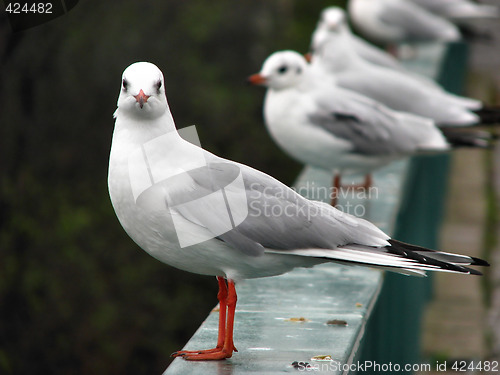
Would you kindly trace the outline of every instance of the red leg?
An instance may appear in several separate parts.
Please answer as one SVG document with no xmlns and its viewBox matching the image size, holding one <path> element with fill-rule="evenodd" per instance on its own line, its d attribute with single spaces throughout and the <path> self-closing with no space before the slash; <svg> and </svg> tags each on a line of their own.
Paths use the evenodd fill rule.
<svg viewBox="0 0 500 375">
<path fill-rule="evenodd" d="M 348 190 L 352 190 L 361 189 L 368 190 L 373 184 L 373 179 L 371 174 L 366 174 L 365 177 L 364 182 L 359 184 L 355 184 L 343 186 L 341 188 Z"/>
<path fill-rule="evenodd" d="M 237 295 L 234 282 L 235 281 L 229 280 L 228 281 L 227 311 L 226 333 L 223 350 L 229 354 L 229 359 L 232 355 L 233 351 L 238 352 L 234 345 L 233 337 L 234 325 L 235 311 L 237 300 Z"/>
<path fill-rule="evenodd" d="M 172 353 L 172 357 L 183 356 L 188 354 L 207 353 L 219 351 L 223 348 L 225 338 L 226 320 L 226 314 L 227 306 L 226 301 L 228 293 L 226 283 L 223 277 L 217 277 L 219 289 L 217 296 L 219 303 L 219 312 L 218 335 L 217 345 L 214 349 L 198 350 L 187 350 L 179 351 Z"/>
<path fill-rule="evenodd" d="M 365 177 L 364 186 L 363 186 L 366 191 L 373 185 L 373 178 L 371 173 L 369 173 L 365 175 Z"/>
<path fill-rule="evenodd" d="M 343 186 L 341 184 L 341 177 L 339 173 L 334 175 L 332 186 L 333 185 L 332 191 L 331 204 L 334 208 L 336 206 L 341 189 L 349 190 L 360 189 L 364 189 L 367 193 L 369 188 L 373 185 L 373 179 L 371 174 L 366 174 L 365 177 L 364 182 L 360 184 Z"/>
<path fill-rule="evenodd" d="M 396 45 L 394 44 L 390 44 L 386 46 L 386 51 L 390 54 L 396 58 L 398 58 L 398 49 Z"/>
<path fill-rule="evenodd" d="M 228 291 L 226 283 L 223 277 L 217 277 L 218 282 L 219 286 L 219 291 L 217 296 L 219 301 L 219 313 L 218 332 L 218 336 L 217 345 L 215 349 L 219 349 L 224 346 L 226 325 L 226 321 L 227 301 Z"/>
<path fill-rule="evenodd" d="M 187 360 L 218 360 L 232 357 L 232 351 L 237 351 L 233 342 L 233 332 L 234 316 L 237 298 L 234 282 L 232 280 L 228 280 L 227 288 L 223 278 L 218 276 L 219 288 L 218 296 L 220 305 L 219 318 L 219 329 L 217 346 L 213 349 L 194 351 L 181 351 L 171 354 L 175 357 L 180 356 Z M 227 319 L 226 316 L 226 309 L 227 311 Z"/>
</svg>

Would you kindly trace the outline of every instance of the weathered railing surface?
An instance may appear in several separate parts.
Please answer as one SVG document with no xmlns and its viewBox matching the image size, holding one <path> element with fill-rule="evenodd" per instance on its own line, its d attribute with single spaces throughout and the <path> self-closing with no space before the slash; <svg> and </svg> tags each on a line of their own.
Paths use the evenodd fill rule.
<svg viewBox="0 0 500 375">
<path fill-rule="evenodd" d="M 313 373 L 341 374 L 355 372 L 357 364 L 416 364 L 420 362 L 420 325 L 422 310 L 431 292 L 431 279 L 408 277 L 365 268 L 326 264 L 310 269 L 299 269 L 282 276 L 246 281 L 238 285 L 238 302 L 235 323 L 235 345 L 240 350 L 229 361 L 191 362 L 176 358 L 163 374 L 271 374 L 304 370 Z M 446 187 L 448 156 L 432 156 L 394 163 L 374 174 L 374 187 L 366 197 L 356 192 L 348 193 L 337 202 L 340 208 L 368 219 L 398 239 L 430 247 L 436 247 Z M 445 48 L 441 46 L 426 46 L 418 50 L 418 60 L 407 62 L 411 68 L 436 78 L 451 91 L 460 92 L 465 70 L 466 49 L 462 43 Z M 307 167 L 298 178 L 294 186 L 300 193 L 314 199 L 328 200 L 325 193 L 331 187 L 331 174 Z M 186 345 L 185 349 L 211 348 L 215 344 L 217 333 L 218 313 L 213 311 Z M 316 360 L 311 358 L 329 355 L 331 360 Z M 308 363 L 310 367 L 306 370 L 304 363 Z M 352 180 L 361 180 L 360 175 Z"/>
</svg>

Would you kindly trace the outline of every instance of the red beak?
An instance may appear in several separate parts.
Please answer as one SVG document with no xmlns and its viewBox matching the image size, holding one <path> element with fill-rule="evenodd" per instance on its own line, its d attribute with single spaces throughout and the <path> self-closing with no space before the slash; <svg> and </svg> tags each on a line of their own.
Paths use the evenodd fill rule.
<svg viewBox="0 0 500 375">
<path fill-rule="evenodd" d="M 304 55 L 304 59 L 305 57 L 306 61 L 310 63 L 312 59 L 312 53 L 307 53 L 305 54 Z"/>
<path fill-rule="evenodd" d="M 141 89 L 138 95 L 134 96 L 134 97 L 139 104 L 140 104 L 140 108 L 143 108 L 144 102 L 145 104 L 150 96 L 146 95 L 145 94 L 142 89 Z"/>
<path fill-rule="evenodd" d="M 261 85 L 265 84 L 267 80 L 266 79 L 265 77 L 258 73 L 256 74 L 254 74 L 249 77 L 248 76 L 247 82 L 254 85 Z"/>
</svg>

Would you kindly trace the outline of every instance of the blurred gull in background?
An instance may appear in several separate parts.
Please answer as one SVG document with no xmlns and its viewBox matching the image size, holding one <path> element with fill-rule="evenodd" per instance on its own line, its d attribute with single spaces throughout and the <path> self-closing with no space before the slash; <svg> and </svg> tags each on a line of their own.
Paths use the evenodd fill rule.
<svg viewBox="0 0 500 375">
<path fill-rule="evenodd" d="M 353 34 L 348 26 L 344 10 L 338 7 L 333 6 L 324 9 L 321 13 L 317 26 L 312 36 L 311 45 L 311 52 L 314 52 L 324 47 L 325 41 L 329 39 L 329 34 L 334 33 L 341 35 L 360 57 L 374 64 L 398 70 L 406 70 L 394 56 L 376 46 Z"/>
<path fill-rule="evenodd" d="M 499 9 L 497 5 L 482 4 L 468 0 L 406 0 L 419 6 L 434 14 L 440 16 L 449 20 L 458 26 L 463 38 L 469 41 L 489 41 L 493 36 L 487 28 L 482 30 L 475 26 L 483 26 L 484 21 L 490 19 L 490 20 L 497 19 L 500 15 Z"/>
<path fill-rule="evenodd" d="M 349 0 L 348 5 L 348 12 L 356 30 L 360 32 L 367 39 L 384 45 L 405 42 L 451 42 L 461 40 L 461 35 L 458 27 L 448 20 L 432 13 L 414 3 L 404 0 Z"/>
<path fill-rule="evenodd" d="M 335 56 L 349 56 L 353 53 L 363 60 L 368 63 L 403 72 L 435 88 L 440 87 L 435 81 L 431 79 L 408 70 L 392 55 L 359 37 L 353 34 L 348 25 L 345 11 L 341 8 L 332 6 L 324 9 L 321 13 L 320 19 L 312 35 L 311 42 L 311 54 L 307 54 L 310 61 L 313 55 L 322 56 L 330 56 L 330 58 L 325 58 L 322 62 L 327 65 L 328 71 L 335 73 L 337 68 L 335 58 Z"/>
<path fill-rule="evenodd" d="M 432 120 L 407 113 L 397 112 L 359 94 L 336 86 L 317 77 L 303 56 L 293 51 L 280 51 L 274 53 L 266 59 L 260 72 L 248 78 L 251 83 L 267 86 L 264 107 L 264 118 L 268 131 L 277 144 L 288 154 L 304 164 L 313 166 L 333 172 L 334 178 L 333 186 L 337 192 L 341 186 L 340 175 L 351 173 L 367 173 L 396 159 L 423 152 L 441 152 L 451 150 L 442 132 Z M 485 147 L 488 143 L 481 139 L 470 139 L 470 146 Z M 372 182 L 367 178 L 365 188 Z"/>
<path fill-rule="evenodd" d="M 442 87 L 428 79 L 413 73 L 408 73 L 402 70 L 396 70 L 372 63 L 359 55 L 342 27 L 335 29 L 325 29 L 314 37 L 315 48 L 311 60 L 311 64 L 318 76 L 329 77 L 331 82 L 341 87 L 354 91 L 371 98 L 397 111 L 407 112 L 433 119 L 440 126 L 468 126 L 483 123 L 497 123 L 500 118 L 500 113 L 498 109 L 485 106 L 478 100 L 459 96 L 445 91 Z"/>
<path fill-rule="evenodd" d="M 469 0 L 405 0 L 412 2 L 432 13 L 451 20 L 457 23 L 460 23 L 466 21 L 489 18 L 498 18 L 500 15 L 498 7 L 494 5 L 482 4 Z"/>
</svg>

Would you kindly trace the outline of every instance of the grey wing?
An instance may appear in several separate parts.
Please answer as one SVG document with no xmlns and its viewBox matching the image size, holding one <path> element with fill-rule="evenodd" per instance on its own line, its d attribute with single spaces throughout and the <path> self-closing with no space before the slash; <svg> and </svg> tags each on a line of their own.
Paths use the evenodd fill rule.
<svg viewBox="0 0 500 375">
<path fill-rule="evenodd" d="M 377 246 L 388 237 L 372 224 L 344 213 L 327 204 L 307 200 L 290 188 L 271 177 L 249 167 L 242 166 L 243 175 L 248 194 L 249 214 L 245 221 L 236 228 L 242 234 L 270 249 L 283 250 L 320 248 L 325 249 L 333 249 L 349 243 L 362 243 L 366 245 Z"/>
<path fill-rule="evenodd" d="M 353 152 L 368 155 L 388 156 L 407 152 L 414 149 L 413 143 L 405 134 L 404 127 L 401 126 L 399 118 L 393 115 L 391 111 L 380 104 L 367 98 L 343 90 L 335 93 L 335 97 L 329 95 L 328 100 L 322 99 L 318 100 L 318 109 L 308 115 L 311 124 L 321 128 L 336 137 L 349 141 L 353 146 Z"/>
<path fill-rule="evenodd" d="M 353 35 L 352 42 L 359 56 L 368 61 L 375 64 L 392 69 L 399 70 L 404 70 L 403 66 L 399 62 L 395 57 L 374 45 L 367 42 L 363 39 L 357 36 Z"/>
<path fill-rule="evenodd" d="M 432 14 L 411 3 L 403 1 L 388 3 L 385 11 L 380 14 L 380 20 L 394 27 L 398 27 L 406 33 L 406 38 L 410 39 L 421 40 L 440 38 L 445 32 L 448 33 L 452 28 L 454 32 L 456 27 L 448 21 Z M 458 30 L 456 30 L 457 35 L 458 37 Z"/>
<path fill-rule="evenodd" d="M 387 236 L 372 224 L 343 213 L 330 206 L 307 200 L 288 187 L 268 175 L 244 165 L 220 159 L 208 162 L 206 167 L 188 172 L 193 180 L 195 189 L 204 192 L 200 196 L 223 189 L 226 196 L 225 207 L 220 201 L 212 200 L 213 206 L 201 212 L 195 209 L 181 214 L 210 229 L 211 220 L 215 220 L 217 215 L 229 215 L 233 217 L 231 227 L 214 237 L 229 244 L 234 248 L 248 255 L 255 256 L 263 255 L 265 249 L 282 250 L 307 249 L 314 248 L 333 249 L 346 244 L 357 243 L 376 246 L 385 243 Z M 243 183 L 240 187 L 223 185 L 234 177 L 237 171 Z"/>
<path fill-rule="evenodd" d="M 451 3 L 452 2 L 444 2 L 433 0 L 410 0 L 413 2 L 431 12 L 436 12 L 434 13 L 440 14 L 440 11 L 447 8 Z"/>
</svg>

